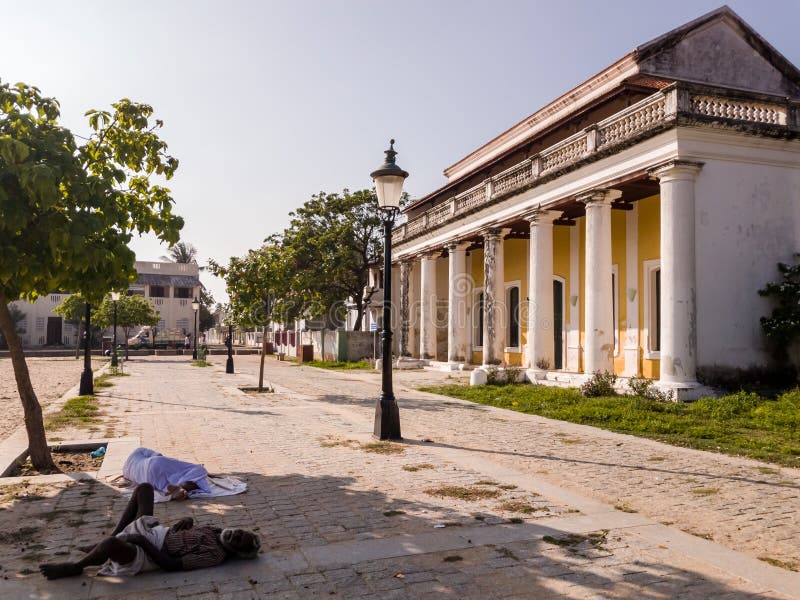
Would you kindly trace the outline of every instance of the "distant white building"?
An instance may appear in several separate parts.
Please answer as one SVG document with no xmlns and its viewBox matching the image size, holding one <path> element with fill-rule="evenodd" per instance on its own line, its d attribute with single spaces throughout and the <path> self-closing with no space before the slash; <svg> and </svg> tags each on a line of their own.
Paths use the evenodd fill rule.
<svg viewBox="0 0 800 600">
<path fill-rule="evenodd" d="M 141 295 L 148 299 L 160 316 L 158 327 L 159 331 L 178 330 L 184 333 L 192 333 L 194 325 L 194 312 L 191 305 L 193 298 L 199 298 L 200 292 L 199 267 L 195 264 L 143 261 L 137 261 L 134 266 L 139 275 L 138 280 L 127 290 L 129 295 Z M 74 346 L 77 342 L 78 328 L 52 312 L 70 293 L 53 293 L 39 298 L 33 304 L 22 300 L 11 303 L 26 315 L 19 325 L 20 338 L 24 348 L 33 348 L 47 346 Z"/>
</svg>

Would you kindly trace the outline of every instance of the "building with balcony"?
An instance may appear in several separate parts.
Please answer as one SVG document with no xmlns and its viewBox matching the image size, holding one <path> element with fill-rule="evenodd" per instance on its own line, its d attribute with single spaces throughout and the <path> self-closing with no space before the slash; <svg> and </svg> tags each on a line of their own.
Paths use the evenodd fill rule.
<svg viewBox="0 0 800 600">
<path fill-rule="evenodd" d="M 697 367 L 714 365 L 745 367 L 768 362 L 759 320 L 771 307 L 756 291 L 777 278 L 776 262 L 790 260 L 800 247 L 800 71 L 730 9 L 726 6 L 646 43 L 444 170 L 448 183 L 405 207 L 405 221 L 393 234 L 399 326 L 396 334 L 398 355 L 431 361 L 446 367 L 512 365 L 525 368 L 529 378 L 575 382 L 598 370 L 625 376 L 645 375 L 686 399 L 698 394 Z"/>
<path fill-rule="evenodd" d="M 192 300 L 200 295 L 199 267 L 195 264 L 143 261 L 136 261 L 135 266 L 138 276 L 137 281 L 129 287 L 128 294 L 143 295 L 160 315 L 158 330 L 164 332 L 171 330 L 183 333 L 192 333 L 194 325 L 194 312 L 191 306 Z M 17 327 L 24 348 L 36 348 L 48 346 L 73 346 L 77 344 L 78 327 L 52 312 L 70 293 L 53 293 L 39 298 L 33 303 L 20 300 L 12 303 L 26 316 Z M 123 338 L 120 330 L 119 339 Z"/>
</svg>

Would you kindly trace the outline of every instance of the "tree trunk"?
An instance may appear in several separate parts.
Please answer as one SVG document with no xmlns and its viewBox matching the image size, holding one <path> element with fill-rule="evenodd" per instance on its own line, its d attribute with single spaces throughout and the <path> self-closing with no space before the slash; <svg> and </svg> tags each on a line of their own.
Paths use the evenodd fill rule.
<svg viewBox="0 0 800 600">
<path fill-rule="evenodd" d="M 263 331 L 261 352 L 260 361 L 259 381 L 258 388 L 258 392 L 262 392 L 263 388 L 263 383 L 264 369 L 266 350 L 266 330 L 266 326 L 264 326 Z"/>
<path fill-rule="evenodd" d="M 353 331 L 361 331 L 365 305 L 361 302 L 356 301 L 356 305 L 357 315 L 356 319 L 354 323 Z"/>
<path fill-rule="evenodd" d="M 59 471 L 53 461 L 46 439 L 41 408 L 32 385 L 23 350 L 18 337 L 15 324 L 9 312 L 7 300 L 4 294 L 0 293 L 0 326 L 7 341 L 17 384 L 19 394 L 24 410 L 24 419 L 29 445 L 28 450 L 33 467 L 42 473 L 50 473 Z"/>
</svg>

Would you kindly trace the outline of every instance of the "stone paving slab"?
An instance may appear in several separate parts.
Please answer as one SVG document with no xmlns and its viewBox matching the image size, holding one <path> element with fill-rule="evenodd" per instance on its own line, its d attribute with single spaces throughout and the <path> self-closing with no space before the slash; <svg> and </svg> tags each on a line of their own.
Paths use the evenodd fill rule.
<svg viewBox="0 0 800 600">
<path fill-rule="evenodd" d="M 96 539 L 111 529 L 126 500 L 101 481 L 30 485 L 22 496 L 0 503 L 0 598 L 8 598 L 460 598 L 800 598 L 800 576 L 736 551 L 735 545 L 707 541 L 655 522 L 646 509 L 635 513 L 615 510 L 600 491 L 616 486 L 616 496 L 631 504 L 628 474 L 650 466 L 618 468 L 613 461 L 639 464 L 629 456 L 663 454 L 662 472 L 703 468 L 713 476 L 720 467 L 716 456 L 666 446 L 536 418 L 409 391 L 415 377 L 432 379 L 439 374 L 404 374 L 397 376 L 405 443 L 388 445 L 392 454 L 368 452 L 374 403 L 381 383 L 374 374 L 331 373 L 269 360 L 267 374 L 278 394 L 246 395 L 237 388 L 254 385 L 258 357 L 236 357 L 237 375 L 224 375 L 224 362 L 207 369 L 192 368 L 184 358 L 138 359 L 125 364 L 130 374 L 102 392 L 101 405 L 118 432 L 169 455 L 204 463 L 211 472 L 230 473 L 247 480 L 251 489 L 241 496 L 156 505 L 156 515 L 165 523 L 190 515 L 198 522 L 257 528 L 264 542 L 264 552 L 257 561 L 233 561 L 221 567 L 188 573 L 153 573 L 121 581 L 87 575 L 67 581 L 48 582 L 32 571 L 38 562 L 76 556 L 75 546 Z M 634 490 L 645 490 L 658 515 L 674 506 L 675 486 L 654 485 L 640 472 Z M 554 459 L 569 465 L 593 464 L 598 485 L 576 485 L 572 472 L 538 473 Z M 447 485 L 494 490 L 496 496 L 474 500 L 438 497 L 429 492 Z M 749 516 L 750 486 L 761 486 L 744 478 L 742 514 Z M 624 437 L 625 458 L 608 452 Z M 510 501 L 534 509 L 526 514 L 507 509 Z M 794 504 L 778 502 L 791 524 Z M 564 444 L 559 433 L 586 440 L 579 444 Z M 671 450 L 688 465 L 673 466 Z M 14 535 L 25 527 L 35 528 L 25 535 Z"/>
</svg>

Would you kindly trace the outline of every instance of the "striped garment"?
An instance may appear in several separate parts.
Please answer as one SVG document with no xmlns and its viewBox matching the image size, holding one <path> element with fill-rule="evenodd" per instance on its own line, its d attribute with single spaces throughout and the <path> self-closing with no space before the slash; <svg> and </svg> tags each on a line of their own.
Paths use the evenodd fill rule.
<svg viewBox="0 0 800 600">
<path fill-rule="evenodd" d="M 214 566 L 220 564 L 227 558 L 227 554 L 218 538 L 222 529 L 205 526 L 178 531 L 169 530 L 162 548 L 172 556 L 181 558 L 184 570 L 190 570 Z"/>
</svg>

